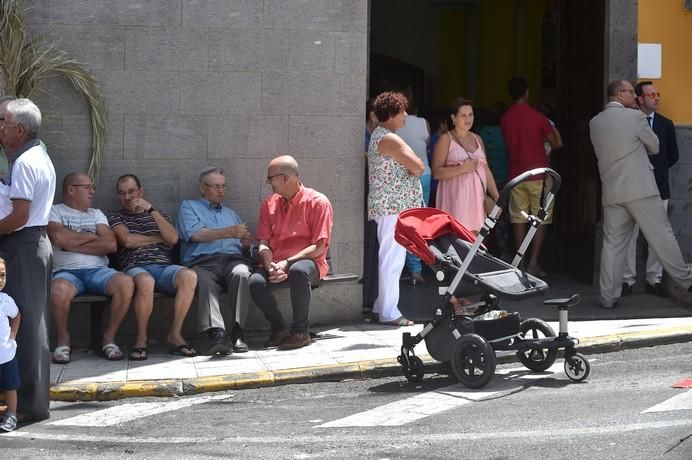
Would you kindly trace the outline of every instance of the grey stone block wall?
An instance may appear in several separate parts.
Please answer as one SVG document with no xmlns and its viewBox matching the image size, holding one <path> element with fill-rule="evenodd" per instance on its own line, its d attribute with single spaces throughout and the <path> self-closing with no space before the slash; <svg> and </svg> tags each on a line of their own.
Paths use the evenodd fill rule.
<svg viewBox="0 0 692 460">
<path fill-rule="evenodd" d="M 115 208 L 114 179 L 130 171 L 140 175 L 146 192 L 156 205 L 176 217 L 180 200 L 198 197 L 197 174 L 202 167 L 213 164 L 225 167 L 229 187 L 226 200 L 254 230 L 260 203 L 271 190 L 264 184 L 267 161 L 278 153 L 290 153 L 298 159 L 304 183 L 326 193 L 334 206 L 336 218 L 331 253 L 336 271 L 360 273 L 362 247 L 363 157 L 362 146 L 367 74 L 367 0 L 26 0 L 30 33 L 42 35 L 55 41 L 96 75 L 106 98 L 109 120 L 109 136 L 95 206 L 104 209 Z M 86 170 L 90 157 L 90 131 L 86 105 L 65 81 L 54 79 L 46 82 L 44 94 L 37 101 L 46 118 L 41 133 L 56 166 L 59 181 L 71 170 Z M 339 304 L 359 314 L 361 302 L 359 287 L 339 288 Z M 328 322 L 328 314 L 317 317 Z"/>
<path fill-rule="evenodd" d="M 685 260 L 692 263 L 692 221 L 690 217 L 692 213 L 692 126 L 677 126 L 676 133 L 680 156 L 678 163 L 670 169 L 671 194 L 668 211 L 672 226 L 681 248 Z"/>
</svg>

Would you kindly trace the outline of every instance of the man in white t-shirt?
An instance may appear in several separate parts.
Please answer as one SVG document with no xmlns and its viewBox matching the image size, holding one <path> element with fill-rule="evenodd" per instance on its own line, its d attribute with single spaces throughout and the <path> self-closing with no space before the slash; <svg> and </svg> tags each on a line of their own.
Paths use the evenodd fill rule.
<svg viewBox="0 0 692 460">
<path fill-rule="evenodd" d="M 74 297 L 85 292 L 111 297 L 109 320 L 103 336 L 102 351 L 105 358 L 109 360 L 123 360 L 123 354 L 115 342 L 115 335 L 130 306 L 134 290 L 134 283 L 132 277 L 108 267 L 107 255 L 116 251 L 117 247 L 116 239 L 103 212 L 97 209 L 91 208 L 95 190 L 92 179 L 84 173 L 69 173 L 63 181 L 63 203 L 54 205 L 49 213 L 48 234 L 54 250 L 54 260 L 51 299 L 51 314 L 56 328 L 57 342 L 53 355 L 53 363 L 66 364 L 71 360 L 70 338 L 68 327 L 68 320 L 71 303 Z"/>
<path fill-rule="evenodd" d="M 18 391 L 18 417 L 20 421 L 42 420 L 49 417 L 49 405 L 50 365 L 48 347 L 48 306 L 52 260 L 52 249 L 46 233 L 46 226 L 55 191 L 55 172 L 45 146 L 37 137 L 41 121 L 41 112 L 35 104 L 27 99 L 13 99 L 3 98 L 0 102 L 0 141 L 9 163 L 9 170 L 2 180 L 10 189 L 2 206 L 10 213 L 0 219 L 0 254 L 7 262 L 7 294 L 14 298 L 22 313 L 22 326 L 17 336 L 17 359 L 20 371 L 21 386 Z"/>
</svg>

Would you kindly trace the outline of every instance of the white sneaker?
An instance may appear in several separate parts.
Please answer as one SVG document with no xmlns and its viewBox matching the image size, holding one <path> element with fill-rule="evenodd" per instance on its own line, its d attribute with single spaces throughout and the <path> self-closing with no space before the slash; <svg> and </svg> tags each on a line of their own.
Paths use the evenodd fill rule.
<svg viewBox="0 0 692 460">
<path fill-rule="evenodd" d="M 17 419 L 16 415 L 12 415 L 6 414 L 5 415 L 2 420 L 2 423 L 0 423 L 0 430 L 2 430 L 6 432 L 10 432 L 16 429 L 17 423 Z"/>
</svg>

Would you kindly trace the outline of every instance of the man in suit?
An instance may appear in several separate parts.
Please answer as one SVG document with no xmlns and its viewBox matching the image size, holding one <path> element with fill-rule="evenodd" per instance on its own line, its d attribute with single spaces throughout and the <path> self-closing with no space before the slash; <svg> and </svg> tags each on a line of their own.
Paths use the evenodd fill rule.
<svg viewBox="0 0 692 460">
<path fill-rule="evenodd" d="M 651 248 L 671 277 L 689 291 L 692 287 L 692 271 L 683 258 L 658 190 L 648 155 L 658 154 L 659 145 L 658 138 L 649 126 L 645 114 L 635 108 L 635 92 L 630 82 L 623 80 L 615 80 L 608 85 L 607 93 L 609 101 L 603 110 L 590 121 L 590 135 L 597 159 L 602 185 L 603 225 L 603 243 L 600 272 L 600 305 L 604 308 L 614 308 L 621 295 L 623 267 L 628 245 L 635 223 L 639 225 Z"/>
<path fill-rule="evenodd" d="M 667 208 L 670 191 L 668 176 L 668 170 L 679 160 L 679 155 L 673 122 L 669 119 L 657 112 L 660 96 L 651 81 L 642 81 L 635 86 L 636 99 L 640 110 L 646 115 L 649 125 L 657 136 L 659 141 L 659 155 L 651 155 L 649 159 L 654 168 L 654 174 L 656 182 L 663 204 Z M 646 264 L 646 292 L 663 297 L 668 296 L 661 281 L 663 269 L 661 264 L 656 257 L 653 251 L 649 251 Z M 635 283 L 636 277 L 636 251 L 639 229 L 636 225 L 630 240 L 623 279 L 622 294 L 627 295 L 632 292 L 632 287 Z"/>
</svg>

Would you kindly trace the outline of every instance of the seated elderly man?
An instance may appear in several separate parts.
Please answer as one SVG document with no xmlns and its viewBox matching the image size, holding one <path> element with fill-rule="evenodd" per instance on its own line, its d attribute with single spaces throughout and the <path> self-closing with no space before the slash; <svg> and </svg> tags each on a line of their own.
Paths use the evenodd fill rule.
<svg viewBox="0 0 692 460">
<path fill-rule="evenodd" d="M 102 352 L 107 360 L 122 360 L 124 355 L 115 343 L 115 335 L 129 308 L 134 289 L 133 278 L 108 267 L 107 254 L 115 252 L 117 246 L 115 237 L 104 214 L 100 210 L 91 208 L 95 191 L 93 182 L 89 176 L 81 173 L 70 173 L 65 178 L 63 184 L 63 203 L 53 205 L 49 216 L 48 235 L 53 246 L 54 258 L 51 298 L 51 310 L 57 336 L 57 345 L 53 354 L 53 363 L 66 364 L 71 360 L 70 337 L 68 330 L 68 320 L 71 303 L 75 296 L 87 292 L 99 295 L 105 295 L 111 298 L 109 320 L 103 336 Z"/>
<path fill-rule="evenodd" d="M 211 342 L 210 354 L 226 355 L 235 352 L 247 352 L 248 348 L 241 325 L 245 322 L 249 300 L 248 279 L 250 275 L 250 260 L 243 255 L 244 251 L 250 244 L 250 236 L 247 227 L 233 210 L 223 205 L 225 195 L 226 185 L 223 169 L 216 167 L 207 167 L 200 173 L 199 180 L 200 198 L 196 200 L 186 200 L 181 203 L 177 224 L 181 242 L 181 262 L 194 270 L 198 278 L 198 326 L 200 331 L 206 331 Z M 220 295 L 223 288 L 228 292 L 230 313 L 234 319 L 229 335 L 220 308 Z"/>
<path fill-rule="evenodd" d="M 269 163 L 266 180 L 274 193 L 262 203 L 257 231 L 259 246 L 258 252 L 262 267 L 250 277 L 250 290 L 252 297 L 271 325 L 271 335 L 266 345 L 284 350 L 300 348 L 310 344 L 309 327 L 309 308 L 312 286 L 328 273 L 326 254 L 329 245 L 333 218 L 333 210 L 326 196 L 312 189 L 303 186 L 300 180 L 298 164 L 292 156 L 284 155 L 274 159 Z M 293 313 L 293 321 L 289 332 L 271 290 L 274 287 L 289 287 Z"/>
<path fill-rule="evenodd" d="M 156 209 L 151 202 L 144 198 L 144 192 L 138 177 L 133 174 L 126 174 L 116 180 L 116 192 L 121 208 L 108 213 L 108 221 L 115 234 L 118 244 L 118 256 L 122 271 L 133 277 L 135 284 L 135 292 L 132 305 L 136 315 L 137 333 L 135 344 L 130 355 L 131 360 L 147 360 L 147 325 L 153 309 L 155 289 L 175 295 L 173 306 L 173 318 L 167 338 L 171 354 L 189 357 L 197 356 L 197 352 L 186 341 L 182 335 L 182 325 L 191 305 L 197 281 L 195 272 L 185 267 L 173 264 L 172 248 L 178 241 L 178 233 L 170 218 L 164 211 Z"/>
</svg>

